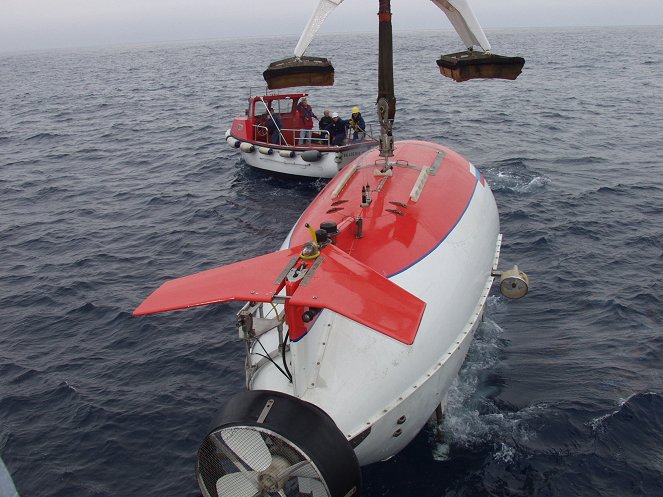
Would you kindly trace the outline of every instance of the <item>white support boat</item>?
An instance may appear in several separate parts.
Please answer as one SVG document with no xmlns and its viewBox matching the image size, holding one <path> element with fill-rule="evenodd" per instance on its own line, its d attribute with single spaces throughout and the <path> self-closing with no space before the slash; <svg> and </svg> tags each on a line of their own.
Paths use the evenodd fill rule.
<svg viewBox="0 0 663 497">
<path fill-rule="evenodd" d="M 332 178 L 344 167 L 363 152 L 377 145 L 377 141 L 371 138 L 372 128 L 369 124 L 364 132 L 359 134 L 355 141 L 352 131 L 348 132 L 343 144 L 335 145 L 329 132 L 325 130 L 313 130 L 310 143 L 301 142 L 297 105 L 300 99 L 307 97 L 307 93 L 269 93 L 265 95 L 250 96 L 244 116 L 234 117 L 231 128 L 225 134 L 226 142 L 232 147 L 238 149 L 245 162 L 250 166 L 270 172 L 295 176 L 318 178 Z M 281 125 L 276 131 L 268 129 L 268 122 L 272 119 L 272 115 L 276 115 Z"/>
</svg>

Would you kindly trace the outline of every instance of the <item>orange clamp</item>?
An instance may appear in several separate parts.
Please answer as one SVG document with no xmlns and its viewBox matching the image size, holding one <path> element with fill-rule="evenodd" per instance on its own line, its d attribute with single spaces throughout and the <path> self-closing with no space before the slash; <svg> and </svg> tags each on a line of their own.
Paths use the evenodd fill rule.
<svg viewBox="0 0 663 497">
<path fill-rule="evenodd" d="M 392 13 L 390 12 L 378 12 L 379 22 L 391 22 L 392 18 Z"/>
</svg>

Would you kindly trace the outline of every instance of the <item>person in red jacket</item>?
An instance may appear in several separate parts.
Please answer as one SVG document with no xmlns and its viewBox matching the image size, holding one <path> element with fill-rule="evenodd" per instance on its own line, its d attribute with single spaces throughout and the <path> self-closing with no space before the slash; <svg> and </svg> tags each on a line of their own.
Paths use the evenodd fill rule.
<svg viewBox="0 0 663 497">
<path fill-rule="evenodd" d="M 314 117 L 317 121 L 317 116 L 313 113 L 312 108 L 308 103 L 306 97 L 303 97 L 297 105 L 297 113 L 299 117 L 299 144 L 302 145 L 311 143 L 311 139 Z"/>
</svg>

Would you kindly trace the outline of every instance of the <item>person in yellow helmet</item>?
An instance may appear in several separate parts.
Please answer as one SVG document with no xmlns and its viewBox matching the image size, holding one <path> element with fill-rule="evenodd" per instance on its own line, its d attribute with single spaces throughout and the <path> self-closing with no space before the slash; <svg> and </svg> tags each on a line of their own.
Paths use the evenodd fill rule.
<svg viewBox="0 0 663 497">
<path fill-rule="evenodd" d="M 352 108 L 352 113 L 350 118 L 348 122 L 349 126 L 353 131 L 353 141 L 362 141 L 365 137 L 365 121 L 361 115 L 360 108 L 356 106 Z"/>
</svg>

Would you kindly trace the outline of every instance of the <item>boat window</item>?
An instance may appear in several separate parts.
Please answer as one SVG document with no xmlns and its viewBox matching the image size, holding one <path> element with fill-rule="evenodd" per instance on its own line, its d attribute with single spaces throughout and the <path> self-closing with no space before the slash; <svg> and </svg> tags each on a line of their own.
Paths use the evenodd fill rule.
<svg viewBox="0 0 663 497">
<path fill-rule="evenodd" d="M 285 99 L 278 99 L 272 100 L 268 103 L 273 111 L 279 114 L 288 114 L 292 112 L 293 100 L 289 98 Z M 254 104 L 254 117 L 267 117 L 267 112 L 265 104 L 263 101 L 257 100 Z"/>
<path fill-rule="evenodd" d="M 292 110 L 292 99 L 281 99 L 272 101 L 272 107 L 276 112 L 285 114 L 286 113 L 290 113 Z"/>
<path fill-rule="evenodd" d="M 255 101 L 254 112 L 254 116 L 257 117 L 266 116 L 267 112 L 265 104 L 261 101 L 257 101 L 256 103 Z"/>
</svg>

